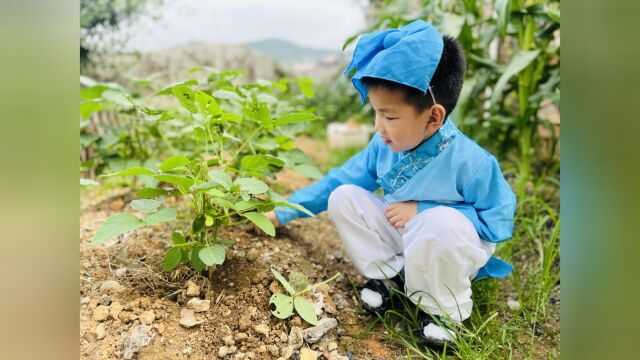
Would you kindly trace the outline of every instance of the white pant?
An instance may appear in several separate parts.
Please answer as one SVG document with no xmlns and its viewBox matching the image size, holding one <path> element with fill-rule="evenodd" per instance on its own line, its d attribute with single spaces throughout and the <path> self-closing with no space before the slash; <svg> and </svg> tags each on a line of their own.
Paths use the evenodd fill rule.
<svg viewBox="0 0 640 360">
<path fill-rule="evenodd" d="M 415 304 L 419 303 L 430 312 L 439 315 L 446 313 L 454 320 L 461 321 L 469 317 L 472 309 L 471 282 L 481 267 L 488 261 L 495 249 L 495 244 L 480 239 L 471 222 L 459 211 L 450 207 L 440 206 L 423 211 L 410 220 L 404 228 L 396 229 L 386 219 L 385 210 L 389 205 L 385 200 L 355 185 L 342 185 L 331 193 L 328 204 L 328 212 L 341 237 L 346 254 L 359 272 L 368 278 L 375 279 L 391 278 L 404 268 L 405 274 L 405 290 Z"/>
</svg>

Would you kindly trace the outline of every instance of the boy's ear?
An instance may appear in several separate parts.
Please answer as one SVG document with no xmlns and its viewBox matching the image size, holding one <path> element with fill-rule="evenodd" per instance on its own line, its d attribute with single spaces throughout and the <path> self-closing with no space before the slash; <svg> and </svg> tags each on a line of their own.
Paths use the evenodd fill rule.
<svg viewBox="0 0 640 360">
<path fill-rule="evenodd" d="M 428 126 L 441 126 L 444 121 L 446 117 L 446 112 L 445 108 L 441 105 L 440 104 L 436 104 L 432 106 L 430 110 L 429 119 L 427 123 Z"/>
</svg>

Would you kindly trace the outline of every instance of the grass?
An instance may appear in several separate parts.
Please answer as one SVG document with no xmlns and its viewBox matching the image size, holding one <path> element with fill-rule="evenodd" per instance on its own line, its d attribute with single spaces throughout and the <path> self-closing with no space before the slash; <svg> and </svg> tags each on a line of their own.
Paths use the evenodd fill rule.
<svg viewBox="0 0 640 360">
<path fill-rule="evenodd" d="M 510 262 L 514 267 L 513 273 L 505 279 L 484 279 L 473 283 L 473 296 L 474 306 L 471 317 L 463 323 L 463 329 L 454 329 L 457 336 L 454 348 L 435 349 L 427 347 L 419 337 L 420 325 L 417 306 L 404 294 L 396 291 L 395 297 L 399 300 L 400 307 L 373 318 L 368 327 L 358 336 L 381 335 L 388 341 L 401 345 L 406 353 L 401 359 L 514 359 L 559 358 L 559 342 L 545 342 L 545 335 L 554 337 L 559 328 L 542 328 L 549 316 L 548 304 L 554 288 L 559 282 L 559 234 L 560 230 L 558 164 L 540 173 L 527 188 L 526 198 L 518 200 L 513 238 L 497 246 L 496 255 Z M 520 309 L 509 311 L 505 300 L 510 295 L 520 302 Z M 511 178 L 511 183 L 516 185 L 517 179 Z"/>
</svg>

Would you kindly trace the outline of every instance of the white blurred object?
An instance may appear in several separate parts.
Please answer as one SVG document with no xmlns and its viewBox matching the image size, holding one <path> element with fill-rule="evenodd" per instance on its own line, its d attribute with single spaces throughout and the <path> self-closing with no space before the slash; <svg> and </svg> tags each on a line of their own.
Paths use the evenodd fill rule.
<svg viewBox="0 0 640 360">
<path fill-rule="evenodd" d="M 334 148 L 363 147 L 368 144 L 371 134 L 375 132 L 374 126 L 363 124 L 359 124 L 349 119 L 347 122 L 343 123 L 334 122 L 329 124 L 327 128 L 329 147 Z"/>
</svg>

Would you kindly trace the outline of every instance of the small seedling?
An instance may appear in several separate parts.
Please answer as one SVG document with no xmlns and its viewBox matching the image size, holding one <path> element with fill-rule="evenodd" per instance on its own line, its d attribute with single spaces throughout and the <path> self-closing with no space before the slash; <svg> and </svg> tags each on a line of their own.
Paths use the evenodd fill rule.
<svg viewBox="0 0 640 360">
<path fill-rule="evenodd" d="M 305 275 L 295 272 L 291 273 L 289 277 L 289 281 L 281 274 L 276 270 L 272 268 L 271 271 L 276 279 L 280 282 L 289 294 L 275 293 L 271 296 L 269 303 L 275 305 L 275 309 L 271 311 L 274 316 L 281 319 L 285 319 L 291 316 L 294 310 L 308 323 L 315 326 L 318 322 L 313 304 L 307 300 L 301 295 L 338 278 L 341 274 L 337 273 L 330 278 L 322 282 L 310 286 Z"/>
</svg>

